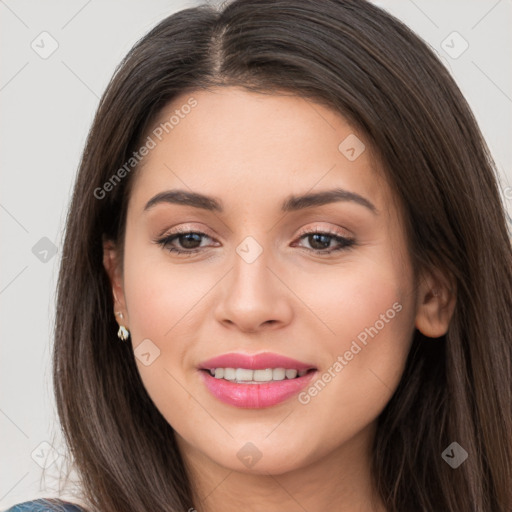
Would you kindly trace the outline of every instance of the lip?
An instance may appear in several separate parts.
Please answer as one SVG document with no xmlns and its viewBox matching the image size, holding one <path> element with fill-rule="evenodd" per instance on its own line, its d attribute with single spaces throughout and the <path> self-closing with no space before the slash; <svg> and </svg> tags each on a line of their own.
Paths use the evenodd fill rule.
<svg viewBox="0 0 512 512">
<path fill-rule="evenodd" d="M 241 408 L 249 408 L 256 409 L 270 407 L 278 404 L 297 394 L 306 387 L 318 372 L 316 367 L 312 364 L 269 352 L 257 353 L 259 354 L 228 353 L 210 359 L 201 363 L 198 367 L 203 381 L 206 387 L 211 394 L 224 403 Z M 278 368 L 302 370 L 309 371 L 305 375 L 297 378 L 258 384 L 243 384 L 216 378 L 210 374 L 209 370 L 214 368 L 242 368 L 254 370 L 272 368 Z"/>
<path fill-rule="evenodd" d="M 278 368 L 304 370 L 317 369 L 313 364 L 303 362 L 284 356 L 274 353 L 266 352 L 256 354 L 228 353 L 215 357 L 203 362 L 199 365 L 199 369 L 226 368 L 241 368 L 257 370 L 257 369 Z"/>
<path fill-rule="evenodd" d="M 257 409 L 270 407 L 280 403 L 295 395 L 305 388 L 318 373 L 316 370 L 309 372 L 303 376 L 292 379 L 285 379 L 281 381 L 275 381 L 259 384 L 240 384 L 222 379 L 218 379 L 214 377 L 206 370 L 199 371 L 206 387 L 213 396 L 224 403 L 240 408 L 244 408 Z"/>
</svg>

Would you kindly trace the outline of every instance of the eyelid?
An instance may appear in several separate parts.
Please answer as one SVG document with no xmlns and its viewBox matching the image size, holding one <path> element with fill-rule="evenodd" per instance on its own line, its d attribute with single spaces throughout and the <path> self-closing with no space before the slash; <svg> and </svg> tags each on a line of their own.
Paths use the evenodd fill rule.
<svg viewBox="0 0 512 512">
<path fill-rule="evenodd" d="M 173 230 L 173 227 L 169 228 L 168 227 L 158 232 L 156 236 L 157 238 L 161 238 L 166 236 L 177 235 L 181 233 L 185 234 L 191 232 L 201 232 L 207 235 L 211 238 L 214 238 L 209 229 L 203 226 L 200 227 L 191 225 L 179 225 L 179 227 Z"/>
<path fill-rule="evenodd" d="M 309 234 L 317 232 L 319 233 L 339 236 L 345 238 L 351 238 L 354 236 L 347 228 L 340 228 L 322 227 L 318 225 L 311 227 L 306 226 L 302 228 L 295 237 L 300 237 L 305 234 Z M 175 230 L 172 228 L 165 228 L 156 235 L 158 239 L 168 236 L 173 236 L 181 233 L 185 234 L 191 232 L 197 231 L 203 233 L 213 240 L 215 238 L 209 229 L 203 226 L 199 227 L 195 227 L 192 225 L 187 225 L 181 226 Z"/>
<path fill-rule="evenodd" d="M 339 236 L 343 238 L 352 238 L 355 236 L 350 231 L 345 228 L 341 228 L 339 227 L 335 228 L 327 227 L 321 227 L 317 225 L 313 227 L 306 227 L 302 228 L 297 236 L 300 237 L 305 234 L 309 234 L 317 232 L 323 234 L 327 234 L 332 235 Z"/>
</svg>

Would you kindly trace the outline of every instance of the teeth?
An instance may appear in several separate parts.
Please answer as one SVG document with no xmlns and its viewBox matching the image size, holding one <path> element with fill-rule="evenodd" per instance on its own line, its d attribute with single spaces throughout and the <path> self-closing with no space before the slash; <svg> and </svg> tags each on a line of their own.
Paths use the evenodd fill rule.
<svg viewBox="0 0 512 512">
<path fill-rule="evenodd" d="M 277 368 L 272 370 L 272 376 L 273 380 L 279 381 L 285 379 L 286 371 L 285 369 L 281 368 Z"/>
<path fill-rule="evenodd" d="M 241 368 L 216 368 L 209 370 L 211 375 L 218 379 L 223 379 L 231 381 L 250 383 L 257 383 L 275 381 L 279 381 L 287 379 L 292 379 L 304 376 L 307 372 L 307 370 L 302 370 L 278 368 L 271 368 L 254 370 Z"/>
<path fill-rule="evenodd" d="M 224 379 L 232 381 L 235 380 L 236 374 L 236 370 L 232 368 L 225 368 L 224 371 Z"/>
<path fill-rule="evenodd" d="M 285 374 L 286 378 L 291 379 L 295 378 L 297 375 L 298 371 L 294 369 L 287 369 L 285 372 Z"/>
<path fill-rule="evenodd" d="M 253 380 L 253 371 L 249 369 L 236 368 L 235 372 L 236 380 L 239 381 Z"/>
<path fill-rule="evenodd" d="M 268 382 L 272 380 L 273 378 L 273 370 L 269 368 L 270 369 L 262 369 L 254 370 L 253 373 L 253 378 L 251 379 L 246 379 L 249 380 L 253 380 L 259 382 Z"/>
</svg>

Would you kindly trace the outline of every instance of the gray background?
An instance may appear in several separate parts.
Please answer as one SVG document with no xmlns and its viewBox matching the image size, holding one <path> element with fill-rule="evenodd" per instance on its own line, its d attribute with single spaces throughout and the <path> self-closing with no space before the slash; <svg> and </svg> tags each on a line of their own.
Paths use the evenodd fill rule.
<svg viewBox="0 0 512 512">
<path fill-rule="evenodd" d="M 58 495 L 58 469 L 65 460 L 65 451 L 56 417 L 51 384 L 51 335 L 54 323 L 55 288 L 65 216 L 80 155 L 99 100 L 116 66 L 135 41 L 166 16 L 177 10 L 201 3 L 196 1 L 88 0 L 50 0 L 43 2 L 20 0 L 0 0 L 0 46 L 1 52 L 0 89 L 1 116 L 0 127 L 1 152 L 0 223 L 2 229 L 0 291 L 1 338 L 0 377 L 0 509 L 30 498 Z M 503 197 L 508 210 L 512 212 L 512 80 L 510 63 L 512 59 L 512 0 L 390 0 L 374 1 L 404 21 L 436 50 L 452 73 L 473 109 L 499 168 Z M 57 43 L 58 47 L 51 56 L 44 55 Z M 73 498 L 71 488 L 63 496 Z"/>
</svg>

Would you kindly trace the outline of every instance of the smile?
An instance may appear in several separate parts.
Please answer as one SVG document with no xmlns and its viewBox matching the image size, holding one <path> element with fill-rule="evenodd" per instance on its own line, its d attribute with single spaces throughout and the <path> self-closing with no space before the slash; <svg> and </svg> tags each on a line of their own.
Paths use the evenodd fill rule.
<svg viewBox="0 0 512 512">
<path fill-rule="evenodd" d="M 317 373 L 317 369 L 312 363 L 301 361 L 279 354 L 268 352 L 252 354 L 238 352 L 223 354 L 202 362 L 198 367 L 203 382 L 209 392 L 217 399 L 226 404 L 240 408 L 264 408 L 276 405 L 299 393 L 302 389 L 306 387 Z"/>
</svg>

